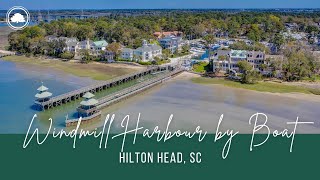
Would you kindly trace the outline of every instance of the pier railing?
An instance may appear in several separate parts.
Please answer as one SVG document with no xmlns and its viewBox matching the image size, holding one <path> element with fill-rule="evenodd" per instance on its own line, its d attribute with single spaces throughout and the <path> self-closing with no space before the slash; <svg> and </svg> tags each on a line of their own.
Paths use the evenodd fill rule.
<svg viewBox="0 0 320 180">
<path fill-rule="evenodd" d="M 183 71 L 182 69 L 179 69 L 163 75 L 162 75 L 159 77 L 148 80 L 133 86 L 119 91 L 111 94 L 105 97 L 98 99 L 98 103 L 97 108 L 99 109 L 116 102 L 120 101 L 120 100 L 132 95 L 133 95 L 142 91 L 153 86 L 161 83 L 165 80 L 166 80 L 172 76 L 177 74 Z"/>
<path fill-rule="evenodd" d="M 167 69 L 173 65 L 163 65 L 165 66 L 161 66 L 149 67 L 145 70 L 117 77 L 111 80 L 99 82 L 79 89 L 62 94 L 51 98 L 47 101 L 42 102 L 36 101 L 35 100 L 35 104 L 41 107 L 41 109 L 47 109 L 67 103 L 75 99 L 77 99 L 87 92 L 91 92 L 94 93 L 98 90 L 102 90 L 104 88 L 109 87 L 117 83 L 121 83 L 128 80 L 133 79 L 139 76 L 143 76 L 147 74 L 150 74 L 156 71 L 160 71 L 164 69 Z"/>
</svg>

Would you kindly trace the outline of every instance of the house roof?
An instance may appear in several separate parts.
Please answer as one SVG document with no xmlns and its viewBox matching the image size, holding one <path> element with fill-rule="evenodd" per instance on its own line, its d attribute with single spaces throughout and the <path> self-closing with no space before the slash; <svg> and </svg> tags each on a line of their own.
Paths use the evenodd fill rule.
<svg viewBox="0 0 320 180">
<path fill-rule="evenodd" d="M 246 58 L 247 56 L 247 51 L 243 50 L 231 50 L 230 56 L 233 58 Z"/>
<path fill-rule="evenodd" d="M 143 46 L 138 48 L 134 51 L 146 52 L 148 52 L 152 51 L 152 48 L 148 46 Z"/>
<path fill-rule="evenodd" d="M 109 44 L 104 40 L 100 40 L 102 41 L 97 41 L 93 42 L 95 46 L 100 47 L 105 47 Z"/>
<path fill-rule="evenodd" d="M 248 60 L 249 59 L 258 59 L 256 58 L 260 59 L 264 59 L 265 55 L 265 53 L 260 51 L 248 51 L 247 53 L 249 56 L 249 54 L 253 56 L 251 57 L 248 56 Z"/>
<path fill-rule="evenodd" d="M 171 31 L 167 32 L 154 32 L 154 34 L 152 34 L 158 38 L 161 38 L 163 36 L 168 36 L 173 35 L 177 36 L 182 34 L 182 32 L 178 31 Z"/>
<path fill-rule="evenodd" d="M 68 47 L 75 46 L 79 43 L 77 42 L 66 42 L 66 44 Z"/>
<path fill-rule="evenodd" d="M 179 40 L 177 41 L 181 40 L 181 37 L 179 37 L 171 35 L 172 36 L 167 36 L 159 40 L 162 41 L 166 41 Z"/>
<path fill-rule="evenodd" d="M 121 52 L 128 53 L 133 53 L 133 49 L 127 48 L 123 48 L 121 51 Z"/>
<path fill-rule="evenodd" d="M 161 50 L 162 49 L 161 46 L 160 46 L 156 44 L 154 44 L 150 45 L 150 46 L 153 51 L 157 50 Z"/>
<path fill-rule="evenodd" d="M 216 54 L 216 56 L 219 56 L 217 57 L 221 56 L 225 56 L 229 55 L 231 51 L 229 50 L 218 50 Z"/>
<path fill-rule="evenodd" d="M 89 44 L 92 45 L 93 45 L 93 41 L 91 40 L 83 40 L 85 41 L 81 41 L 80 44 L 82 46 L 86 46 L 87 45 L 87 41 L 89 41 Z"/>
</svg>

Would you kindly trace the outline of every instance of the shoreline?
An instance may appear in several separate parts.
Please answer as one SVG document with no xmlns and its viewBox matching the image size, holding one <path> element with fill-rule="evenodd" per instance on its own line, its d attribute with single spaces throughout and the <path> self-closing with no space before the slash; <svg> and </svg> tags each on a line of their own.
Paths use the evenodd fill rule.
<svg viewBox="0 0 320 180">
<path fill-rule="evenodd" d="M 91 78 L 93 80 L 107 80 L 123 75 L 135 72 L 139 70 L 143 69 L 143 67 L 127 65 L 123 64 L 109 64 L 97 62 L 92 62 L 87 64 L 83 64 L 75 61 L 70 61 L 64 62 L 59 59 L 49 59 L 33 57 L 18 56 L 15 55 L 11 56 L 3 57 L 2 60 L 7 61 L 13 62 L 19 64 L 24 64 L 36 67 L 50 68 L 62 71 L 66 73 L 74 75 L 74 76 Z"/>
<path fill-rule="evenodd" d="M 201 76 L 193 73 L 185 72 L 175 77 L 179 79 L 176 80 L 187 79 L 196 84 L 213 87 L 216 86 L 222 86 L 228 88 L 236 89 L 242 91 L 249 91 L 262 94 L 267 94 L 271 95 L 284 97 L 296 99 L 300 100 L 304 100 L 316 102 L 320 102 L 320 96 L 315 94 L 298 92 L 282 92 L 284 93 L 279 92 L 275 92 L 261 91 L 249 89 L 238 87 L 233 87 L 226 85 L 222 84 L 208 83 L 195 82 L 194 79 L 197 78 L 202 78 Z M 183 74 L 186 73 L 188 74 Z M 177 77 L 180 76 L 182 77 Z"/>
</svg>

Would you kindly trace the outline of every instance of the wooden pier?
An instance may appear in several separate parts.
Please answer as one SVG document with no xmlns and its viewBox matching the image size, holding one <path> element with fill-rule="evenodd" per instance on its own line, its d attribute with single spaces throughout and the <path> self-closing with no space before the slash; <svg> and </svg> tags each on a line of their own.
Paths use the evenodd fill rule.
<svg viewBox="0 0 320 180">
<path fill-rule="evenodd" d="M 121 76 L 108 81 L 105 81 L 101 82 L 85 87 L 76 90 L 63 94 L 53 97 L 48 100 L 43 102 L 39 101 L 38 101 L 33 102 L 43 110 L 53 108 L 80 98 L 87 92 L 95 93 L 99 91 L 105 90 L 109 88 L 114 87 L 121 84 L 144 76 L 153 73 L 160 71 L 170 69 L 168 70 L 172 70 L 176 67 L 174 67 L 170 65 L 165 65 L 167 66 L 158 66 L 149 68 L 145 70 L 134 73 L 127 75 Z"/>
<path fill-rule="evenodd" d="M 100 109 L 112 104 L 118 102 L 131 96 L 141 92 L 145 90 L 161 83 L 182 72 L 184 70 L 180 69 L 178 69 L 160 76 L 143 82 L 133 86 L 119 91 L 111 94 L 105 97 L 98 99 L 97 109 Z"/>
<path fill-rule="evenodd" d="M 167 73 L 155 78 L 153 78 L 138 84 L 131 87 L 126 88 L 117 92 L 111 94 L 105 97 L 98 99 L 98 103 L 94 108 L 86 110 L 80 108 L 77 108 L 77 110 L 82 112 L 83 113 L 88 114 L 92 112 L 92 111 L 96 111 L 99 113 L 94 113 L 94 114 L 88 117 L 82 118 L 83 122 L 88 123 L 101 116 L 101 112 L 100 110 L 105 107 L 118 102 L 122 100 L 126 99 L 143 91 L 159 84 L 160 84 L 174 76 L 184 71 L 183 69 L 177 69 Z M 69 119 L 65 121 L 67 127 L 73 126 L 77 125 L 79 119 Z"/>
</svg>

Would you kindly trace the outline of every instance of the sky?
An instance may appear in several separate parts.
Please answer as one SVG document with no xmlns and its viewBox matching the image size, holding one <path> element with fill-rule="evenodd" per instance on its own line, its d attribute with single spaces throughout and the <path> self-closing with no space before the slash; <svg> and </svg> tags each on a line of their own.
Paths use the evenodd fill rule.
<svg viewBox="0 0 320 180">
<path fill-rule="evenodd" d="M 28 9 L 32 10 L 45 9 L 195 9 L 229 9 L 264 8 L 320 8 L 320 0 L 0 0 L 0 10 L 7 10 L 14 6 L 23 6 Z"/>
</svg>

